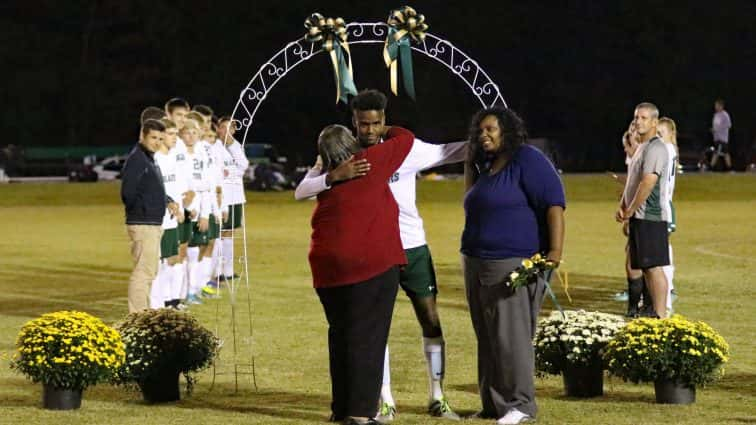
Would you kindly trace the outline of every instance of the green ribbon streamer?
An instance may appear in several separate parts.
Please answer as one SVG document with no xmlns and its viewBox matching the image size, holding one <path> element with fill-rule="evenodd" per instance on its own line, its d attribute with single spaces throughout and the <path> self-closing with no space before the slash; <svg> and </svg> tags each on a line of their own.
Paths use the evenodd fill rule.
<svg viewBox="0 0 756 425">
<path fill-rule="evenodd" d="M 343 49 L 341 47 L 339 43 L 334 43 L 333 50 L 335 53 L 338 70 L 338 74 L 334 74 L 335 82 L 339 89 L 339 96 L 338 100 L 348 104 L 348 95 L 356 96 L 358 93 L 352 77 L 352 74 L 349 69 Z"/>
<path fill-rule="evenodd" d="M 405 91 L 410 98 L 415 100 L 416 96 L 414 84 L 414 77 L 410 42 L 410 38 L 407 33 L 398 40 L 396 40 L 394 35 L 399 31 L 391 26 L 388 33 L 388 44 L 386 48 L 389 58 L 393 61 L 399 58 L 403 84 Z"/>
<path fill-rule="evenodd" d="M 561 306 L 558 302 L 556 297 L 549 283 L 553 270 L 548 270 L 544 275 L 545 288 L 551 299 L 557 308 L 560 312 L 564 320 L 566 320 L 566 316 Z"/>
</svg>

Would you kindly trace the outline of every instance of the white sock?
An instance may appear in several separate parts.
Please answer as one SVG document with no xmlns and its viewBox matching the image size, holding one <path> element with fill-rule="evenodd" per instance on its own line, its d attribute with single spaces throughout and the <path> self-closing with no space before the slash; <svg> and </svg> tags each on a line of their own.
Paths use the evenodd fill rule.
<svg viewBox="0 0 756 425">
<path fill-rule="evenodd" d="M 161 260 L 159 265 L 158 272 L 155 279 L 153 280 L 150 292 L 150 308 L 157 309 L 165 307 L 164 303 L 167 299 L 167 282 L 170 277 L 167 263 Z"/>
<path fill-rule="evenodd" d="M 668 310 L 672 310 L 672 291 L 674 287 L 673 281 L 675 268 L 673 260 L 673 252 L 671 244 L 669 246 L 669 256 L 670 264 L 666 266 L 663 266 L 663 271 L 667 280 L 668 284 L 667 305 L 666 305 Z"/>
<path fill-rule="evenodd" d="M 182 262 L 171 266 L 171 280 L 169 300 L 182 299 L 182 291 L 184 290 L 185 274 L 185 266 Z"/>
<path fill-rule="evenodd" d="M 181 286 L 178 298 L 182 300 L 186 299 L 188 295 L 189 283 L 189 275 L 188 254 L 182 263 L 180 263 L 181 269 L 180 267 L 181 278 L 180 276 L 181 282 Z"/>
<path fill-rule="evenodd" d="M 198 277 L 199 267 L 199 247 L 189 247 L 187 251 L 187 257 L 188 295 L 195 295 L 197 292 L 196 288 L 198 284 L 196 282 Z"/>
<path fill-rule="evenodd" d="M 445 344 L 443 336 L 432 338 L 423 338 L 423 346 L 428 368 L 429 378 L 429 385 L 430 401 L 443 399 L 443 394 L 442 385 L 444 376 L 445 362 Z"/>
<path fill-rule="evenodd" d="M 159 280 L 160 282 L 159 270 L 158 274 L 152 282 L 150 290 L 149 300 L 149 304 L 151 309 L 158 309 L 163 307 L 162 301 L 162 297 L 159 296 L 160 289 Z M 160 264 L 160 268 L 162 268 L 162 264 Z"/>
<path fill-rule="evenodd" d="M 199 293 L 202 289 L 207 283 L 210 277 L 212 264 L 212 260 L 208 257 L 204 257 L 197 264 L 193 273 L 194 279 L 191 285 L 190 289 L 190 293 L 195 294 Z"/>
<path fill-rule="evenodd" d="M 219 277 L 222 272 L 221 266 L 222 252 L 222 243 L 219 237 L 218 239 L 215 239 L 212 256 L 212 264 L 210 276 L 210 280 L 215 280 Z"/>
<path fill-rule="evenodd" d="M 226 237 L 221 239 L 222 246 L 223 264 L 223 275 L 229 277 L 233 276 L 234 271 L 233 237 Z"/>
<path fill-rule="evenodd" d="M 391 391 L 390 366 L 389 349 L 387 344 L 385 351 L 384 362 L 383 379 L 381 389 L 380 397 L 382 402 L 390 405 L 395 407 L 395 402 L 392 395 Z"/>
</svg>

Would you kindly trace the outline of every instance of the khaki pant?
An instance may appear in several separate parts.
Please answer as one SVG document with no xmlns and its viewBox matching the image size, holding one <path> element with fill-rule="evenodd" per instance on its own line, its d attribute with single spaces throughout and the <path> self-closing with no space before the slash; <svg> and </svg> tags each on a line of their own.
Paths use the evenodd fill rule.
<svg viewBox="0 0 756 425">
<path fill-rule="evenodd" d="M 131 244 L 131 253 L 134 264 L 134 268 L 129 280 L 128 295 L 128 301 L 129 313 L 137 312 L 148 308 L 150 287 L 157 274 L 159 264 L 160 248 L 160 242 L 163 231 L 160 225 L 127 225 L 127 231 Z"/>
</svg>

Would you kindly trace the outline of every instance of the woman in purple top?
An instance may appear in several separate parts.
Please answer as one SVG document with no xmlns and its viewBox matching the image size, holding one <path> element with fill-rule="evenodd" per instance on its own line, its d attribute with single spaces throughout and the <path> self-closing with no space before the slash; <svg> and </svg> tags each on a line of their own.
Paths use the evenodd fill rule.
<svg viewBox="0 0 756 425">
<path fill-rule="evenodd" d="M 505 278 L 525 259 L 539 252 L 557 264 L 561 259 L 564 228 L 565 195 L 560 177 L 551 163 L 537 148 L 526 144 L 527 132 L 520 117 L 511 109 L 492 108 L 482 110 L 473 117 L 470 132 L 469 154 L 465 166 L 466 195 L 464 200 L 465 224 L 461 246 L 467 299 L 478 344 L 478 376 L 482 408 L 479 417 L 498 418 L 497 424 L 518 424 L 535 418 L 534 355 L 532 340 L 545 289 L 545 282 L 539 278 L 537 283 L 514 290 L 505 285 Z"/>
</svg>

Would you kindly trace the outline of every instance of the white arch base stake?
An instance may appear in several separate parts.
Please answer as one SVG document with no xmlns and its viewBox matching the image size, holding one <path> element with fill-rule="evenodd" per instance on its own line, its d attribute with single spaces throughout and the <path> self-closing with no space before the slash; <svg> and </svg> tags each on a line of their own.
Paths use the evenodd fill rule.
<svg viewBox="0 0 756 425">
<path fill-rule="evenodd" d="M 317 55 L 321 50 L 315 48 L 315 44 L 306 41 L 304 37 L 288 44 L 265 63 L 261 67 L 242 91 L 232 114 L 238 132 L 243 129 L 242 145 L 244 145 L 258 109 L 278 82 L 301 63 Z M 256 389 L 254 357 L 251 353 L 252 336 L 252 314 L 251 291 L 248 272 L 246 228 L 242 219 L 242 228 L 243 254 L 238 257 L 238 262 L 243 270 L 239 279 L 229 283 L 228 288 L 231 317 L 233 371 L 218 371 L 214 365 L 213 385 L 217 375 L 234 373 L 235 377 L 235 387 L 238 392 L 239 375 L 250 374 Z M 427 32 L 425 40 L 420 44 L 412 43 L 411 48 L 441 63 L 464 82 L 483 107 L 502 106 L 506 107 L 506 103 L 498 87 L 478 63 L 448 41 Z M 388 30 L 387 24 L 382 22 L 374 23 L 347 23 L 348 41 L 349 45 L 364 44 L 384 44 Z M 238 286 L 242 281 L 247 292 L 246 302 L 247 312 L 239 311 L 236 298 Z M 242 332 L 236 317 L 241 313 L 246 313 L 248 332 Z M 219 307 L 216 309 L 217 333 L 219 334 Z M 240 352 L 249 345 L 250 354 L 242 356 Z M 235 231 L 232 238 L 236 239 L 237 235 Z M 227 347 L 229 341 L 223 341 Z M 240 340 L 239 335 L 245 335 Z"/>
</svg>

